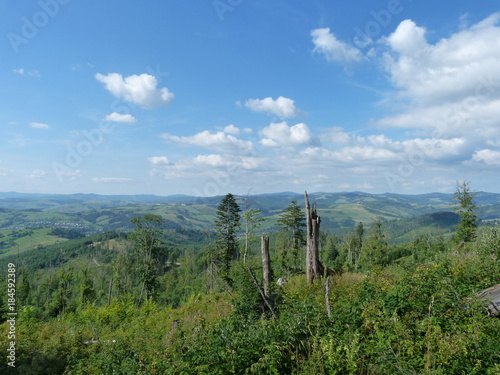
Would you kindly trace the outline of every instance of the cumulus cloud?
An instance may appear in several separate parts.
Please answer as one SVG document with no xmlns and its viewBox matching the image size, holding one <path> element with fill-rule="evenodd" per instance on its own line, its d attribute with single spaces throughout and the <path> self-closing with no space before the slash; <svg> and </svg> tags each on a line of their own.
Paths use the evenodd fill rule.
<svg viewBox="0 0 500 375">
<path fill-rule="evenodd" d="M 484 149 L 475 152 L 472 158 L 473 161 L 483 163 L 487 165 L 500 166 L 500 151 L 497 151 L 489 149 Z"/>
<path fill-rule="evenodd" d="M 281 96 L 275 100 L 271 97 L 267 97 L 263 99 L 248 99 L 244 105 L 249 109 L 255 112 L 263 112 L 280 117 L 285 118 L 291 118 L 296 117 L 301 115 L 301 111 L 295 106 L 294 100 Z"/>
<path fill-rule="evenodd" d="M 148 160 L 151 164 L 156 165 L 169 165 L 170 163 L 169 159 L 165 156 L 154 156 L 156 157 L 152 157 L 148 158 Z"/>
<path fill-rule="evenodd" d="M 174 98 L 174 94 L 170 92 L 167 88 L 158 88 L 158 80 L 153 76 L 148 74 L 132 75 L 124 78 L 120 73 L 110 73 L 106 75 L 98 73 L 94 76 L 98 81 L 102 82 L 107 90 L 111 92 L 115 97 L 137 104 L 145 108 L 152 108 L 169 105 Z"/>
<path fill-rule="evenodd" d="M 242 173 L 259 173 L 264 168 L 268 166 L 268 161 L 266 158 L 241 155 L 219 154 L 207 154 L 189 158 L 181 159 L 171 163 L 154 165 L 150 171 L 150 176 L 160 177 L 169 179 L 178 178 L 192 178 L 198 181 L 202 175 L 224 185 L 228 184 L 234 180 L 238 180 Z"/>
<path fill-rule="evenodd" d="M 38 129 L 47 130 L 51 127 L 47 124 L 38 122 L 32 122 L 28 124 L 31 128 Z"/>
<path fill-rule="evenodd" d="M 445 161 L 454 160 L 458 161 L 468 159 L 473 144 L 467 142 L 465 138 L 457 137 L 449 139 L 431 138 L 414 138 L 401 141 L 395 141 L 390 139 L 384 135 L 372 135 L 367 137 L 367 140 L 372 146 L 396 152 L 402 155 L 411 155 L 419 159 Z"/>
<path fill-rule="evenodd" d="M 321 141 L 328 144 L 341 145 L 349 143 L 351 140 L 351 136 L 347 133 L 346 133 L 342 127 L 333 127 L 329 129 L 328 128 L 325 134 L 321 135 L 321 138 L 320 136 Z"/>
<path fill-rule="evenodd" d="M 234 125 L 232 124 L 225 127 L 224 127 L 223 131 L 228 134 L 236 135 L 240 134 L 240 129 Z"/>
<path fill-rule="evenodd" d="M 271 147 L 286 146 L 290 146 L 294 147 L 299 146 L 307 146 L 316 143 L 317 141 L 313 136 L 308 126 L 304 123 L 300 123 L 290 127 L 286 122 L 281 122 L 279 123 L 272 123 L 263 129 L 261 134 L 265 137 L 258 142 L 264 146 Z"/>
<path fill-rule="evenodd" d="M 319 161 L 335 161 L 350 164 L 354 166 L 360 162 L 367 163 L 399 163 L 403 160 L 411 160 L 412 162 L 420 165 L 425 163 L 434 162 L 448 163 L 452 162 L 456 163 L 460 163 L 469 159 L 473 151 L 474 146 L 473 142 L 468 142 L 465 138 L 457 137 L 449 139 L 429 138 L 413 138 L 402 140 L 395 140 L 381 134 L 364 137 L 350 137 L 347 145 L 341 144 L 325 143 L 323 147 L 309 147 L 301 151 L 301 155 L 312 160 Z M 327 136 L 321 136 L 325 141 L 330 136 L 327 132 Z M 343 146 L 338 148 L 335 146 Z"/>
<path fill-rule="evenodd" d="M 254 149 L 252 142 L 239 139 L 234 136 L 221 131 L 216 133 L 212 133 L 207 130 L 191 136 L 177 136 L 166 133 L 160 136 L 168 142 L 177 143 L 182 145 L 197 146 L 212 150 L 230 153 L 246 153 Z"/>
<path fill-rule="evenodd" d="M 390 99 L 403 110 L 398 113 L 385 117 L 373 122 L 375 126 L 382 129 L 391 128 L 410 129 L 415 134 L 426 136 L 428 138 L 416 138 L 397 143 L 387 144 L 388 149 L 404 152 L 419 149 L 426 150 L 426 158 L 431 160 L 479 163 L 486 165 L 497 165 L 497 151 L 486 147 L 496 145 L 500 137 L 500 48 L 500 13 L 495 13 L 478 23 L 471 25 L 462 23 L 461 28 L 434 43 L 429 43 L 426 37 L 428 31 L 411 20 L 402 21 L 394 32 L 384 39 L 387 50 L 383 56 L 384 67 L 396 92 Z"/>
<path fill-rule="evenodd" d="M 403 91 L 400 93 L 414 103 L 427 105 L 454 102 L 470 98 L 482 100 L 492 97 L 500 97 L 500 91 L 498 87 L 500 82 L 500 72 L 498 68 L 500 61 L 500 28 L 498 24 L 500 17 L 500 13 L 496 13 L 483 21 L 466 29 L 458 31 L 447 38 L 443 38 L 433 45 L 429 44 L 425 37 L 425 30 L 410 20 L 403 21 L 393 33 L 386 39 L 390 50 L 385 56 L 387 69 L 395 86 Z M 492 91 L 492 86 L 497 88 Z"/>
<path fill-rule="evenodd" d="M 345 163 L 350 163 L 362 161 L 376 162 L 394 160 L 397 155 L 395 152 L 382 148 L 378 148 L 370 146 L 348 146 L 350 147 L 345 147 L 339 150 L 334 151 L 323 148 L 308 148 L 302 151 L 302 155 L 316 160 L 320 159 L 337 161 Z"/>
<path fill-rule="evenodd" d="M 135 117 L 130 114 L 122 114 L 115 112 L 112 113 L 107 115 L 106 114 L 105 120 L 108 121 L 120 123 L 133 123 L 137 121 Z"/>
<path fill-rule="evenodd" d="M 334 34 L 330 32 L 330 28 L 320 28 L 311 31 L 311 35 L 314 46 L 314 51 L 322 54 L 326 57 L 327 61 L 333 62 L 332 61 L 344 63 L 357 62 L 362 60 L 363 56 L 360 50 L 342 41 L 338 40 Z"/>
<path fill-rule="evenodd" d="M 423 28 L 416 25 L 414 21 L 408 19 L 401 22 L 394 33 L 391 34 L 386 40 L 393 50 L 405 55 L 422 54 L 428 46 L 425 36 L 426 30 Z"/>
</svg>

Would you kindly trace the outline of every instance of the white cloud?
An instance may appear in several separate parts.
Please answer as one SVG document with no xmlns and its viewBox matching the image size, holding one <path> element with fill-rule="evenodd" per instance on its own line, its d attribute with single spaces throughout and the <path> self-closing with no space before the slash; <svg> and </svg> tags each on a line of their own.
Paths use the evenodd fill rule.
<svg viewBox="0 0 500 375">
<path fill-rule="evenodd" d="M 170 92 L 167 88 L 157 88 L 158 83 L 157 79 L 153 76 L 145 73 L 140 75 L 133 75 L 123 78 L 121 74 L 117 73 L 111 73 L 104 75 L 97 73 L 95 76 L 96 79 L 104 84 L 106 89 L 112 93 L 115 97 L 123 99 L 129 102 L 135 103 L 145 108 L 152 108 L 169 105 L 174 98 L 174 94 Z"/>
<path fill-rule="evenodd" d="M 460 29 L 432 44 L 426 39 L 427 31 L 409 19 L 401 22 L 394 32 L 384 39 L 387 50 L 384 56 L 384 66 L 395 89 L 395 95 L 391 97 L 391 101 L 401 112 L 372 122 L 376 127 L 410 129 L 410 133 L 423 137 L 397 142 L 369 137 L 369 142 L 388 149 L 403 155 L 422 151 L 425 156 L 425 162 L 434 161 L 438 165 L 449 163 L 460 163 L 464 166 L 470 167 L 474 163 L 480 163 L 484 165 L 498 165 L 498 152 L 486 147 L 495 147 L 500 137 L 500 43 L 500 13 L 495 13 L 478 23 L 470 26 L 463 22 Z"/>
<path fill-rule="evenodd" d="M 133 123 L 137 121 L 133 115 L 129 114 L 122 114 L 115 112 L 112 113 L 107 115 L 106 114 L 105 120 L 108 121 L 122 123 Z"/>
<path fill-rule="evenodd" d="M 336 151 L 316 147 L 314 148 L 308 148 L 302 151 L 301 155 L 308 157 L 314 160 L 329 160 L 338 161 L 344 163 L 356 163 L 361 161 L 366 162 L 377 162 L 395 160 L 396 156 L 397 156 L 395 152 L 386 149 L 369 146 L 348 146 Z"/>
<path fill-rule="evenodd" d="M 248 178 L 252 175 L 254 180 L 256 176 L 252 173 L 258 174 L 270 166 L 267 158 L 240 155 L 216 154 L 208 154 L 206 155 L 199 155 L 193 158 L 182 159 L 172 163 L 161 165 L 154 165 L 149 174 L 155 177 L 160 177 L 168 179 L 175 179 L 184 178 L 193 179 L 193 188 L 202 181 L 200 178 L 208 178 L 217 184 L 220 189 L 234 181 L 242 182 L 240 179 L 243 174 Z"/>
<path fill-rule="evenodd" d="M 422 138 L 414 138 L 401 141 L 395 141 L 383 135 L 371 135 L 367 137 L 367 141 L 373 146 L 377 148 L 384 149 L 399 153 L 405 155 L 411 154 L 416 155 L 420 158 L 425 158 L 431 160 L 448 160 L 451 158 L 462 157 L 467 158 L 468 156 L 467 152 L 470 146 L 464 138 L 457 137 L 450 139 Z"/>
<path fill-rule="evenodd" d="M 489 149 L 484 149 L 482 150 L 476 151 L 472 158 L 473 161 L 477 162 L 481 162 L 487 165 L 491 165 L 498 166 L 500 165 L 500 151 L 496 151 Z"/>
<path fill-rule="evenodd" d="M 208 155 L 199 155 L 192 160 L 197 164 L 208 165 L 208 166 L 217 167 L 226 166 L 230 164 L 229 161 L 225 160 L 222 155 L 216 154 L 212 154 Z"/>
<path fill-rule="evenodd" d="M 244 105 L 249 109 L 255 112 L 265 112 L 269 114 L 278 116 L 284 118 L 291 118 L 296 117 L 301 115 L 301 111 L 295 106 L 294 100 L 280 96 L 275 101 L 272 97 L 267 97 L 263 99 L 248 99 Z"/>
<path fill-rule="evenodd" d="M 156 157 L 152 157 L 148 158 L 148 160 L 151 164 L 156 165 L 169 165 L 170 163 L 169 159 L 165 156 L 154 156 Z"/>
<path fill-rule="evenodd" d="M 312 40 L 314 44 L 314 52 L 318 52 L 324 54 L 328 62 L 329 61 L 333 61 L 345 63 L 358 62 L 362 60 L 363 56 L 360 50 L 348 44 L 337 39 L 333 33 L 331 33 L 329 28 L 319 28 L 311 31 Z"/>
<path fill-rule="evenodd" d="M 57 171 L 57 174 L 61 176 L 62 177 L 68 178 L 70 181 L 74 181 L 79 177 L 82 175 L 82 174 L 81 170 L 77 169 L 78 170 L 73 170 L 68 168 L 68 170 L 64 170 Z"/>
<path fill-rule="evenodd" d="M 350 164 L 353 166 L 360 162 L 367 163 L 375 163 L 379 162 L 384 163 L 398 163 L 402 160 L 411 160 L 412 163 L 422 165 L 425 163 L 436 162 L 448 163 L 453 162 L 461 162 L 466 160 L 470 157 L 473 148 L 473 144 L 464 138 L 440 139 L 430 138 L 413 138 L 400 141 L 393 140 L 382 134 L 377 135 L 370 135 L 365 138 L 361 137 L 351 137 L 349 141 L 349 145 L 336 150 L 333 144 L 327 144 L 325 141 L 325 147 L 311 147 L 307 148 L 299 153 L 305 157 L 317 161 L 335 161 Z M 327 139 L 323 135 L 322 139 Z"/>
<path fill-rule="evenodd" d="M 29 126 L 33 128 L 38 129 L 46 130 L 50 128 L 50 126 L 48 124 L 36 122 L 33 122 L 29 123 Z"/>
<path fill-rule="evenodd" d="M 209 131 L 204 131 L 191 136 L 177 136 L 166 133 L 161 135 L 166 141 L 176 143 L 183 145 L 197 146 L 212 150 L 230 153 L 245 153 L 250 151 L 254 148 L 252 142 L 239 139 L 223 132 L 212 133 Z"/>
<path fill-rule="evenodd" d="M 329 144 L 340 145 L 346 144 L 350 142 L 351 140 L 351 136 L 347 133 L 343 131 L 345 130 L 341 127 L 333 127 L 329 129 L 328 129 L 325 134 L 324 133 L 321 137 L 322 142 Z"/>
<path fill-rule="evenodd" d="M 428 46 L 425 36 L 426 31 L 423 27 L 419 27 L 411 20 L 405 20 L 400 23 L 395 32 L 388 37 L 387 41 L 393 50 L 398 52 L 403 55 L 411 55 L 423 53 Z"/>
<path fill-rule="evenodd" d="M 133 181 L 134 180 L 130 178 L 110 177 L 97 177 L 92 179 L 93 182 L 114 183 L 124 183 Z"/>
<path fill-rule="evenodd" d="M 425 30 L 410 20 L 406 20 L 401 23 L 393 34 L 386 39 L 391 52 L 385 54 L 386 68 L 394 85 L 401 90 L 400 94 L 415 104 L 433 105 L 459 101 L 469 98 L 483 100 L 494 97 L 500 97 L 500 72 L 498 68 L 500 61 L 500 28 L 498 24 L 500 13 L 496 13 L 483 21 L 464 30 L 460 30 L 447 38 L 443 38 L 433 45 L 428 44 L 425 38 Z"/>
<path fill-rule="evenodd" d="M 264 158 L 253 157 L 251 156 L 231 155 L 211 154 L 206 155 L 198 155 L 190 162 L 185 161 L 184 166 L 189 166 L 190 168 L 194 166 L 205 166 L 219 168 L 223 167 L 230 171 L 234 171 L 237 169 L 252 170 L 260 168 L 265 160 Z"/>
<path fill-rule="evenodd" d="M 240 134 L 240 129 L 234 125 L 232 124 L 227 126 L 222 130 L 226 133 L 229 134 L 236 135 Z"/>
<path fill-rule="evenodd" d="M 318 142 L 316 141 L 307 125 L 303 123 L 300 123 L 290 127 L 285 121 L 280 123 L 272 123 L 261 131 L 264 137 L 264 138 L 258 142 L 268 147 L 287 146 L 307 146 Z"/>
<path fill-rule="evenodd" d="M 42 177 L 48 174 L 47 173 L 47 172 L 43 170 L 41 170 L 37 169 L 39 170 L 34 170 L 28 177 L 33 179 L 37 179 Z"/>
<path fill-rule="evenodd" d="M 40 74 L 38 70 L 30 70 L 28 71 L 23 68 L 18 68 L 20 69 L 13 69 L 12 71 L 17 74 L 22 75 L 27 75 L 36 77 L 40 77 Z"/>
</svg>

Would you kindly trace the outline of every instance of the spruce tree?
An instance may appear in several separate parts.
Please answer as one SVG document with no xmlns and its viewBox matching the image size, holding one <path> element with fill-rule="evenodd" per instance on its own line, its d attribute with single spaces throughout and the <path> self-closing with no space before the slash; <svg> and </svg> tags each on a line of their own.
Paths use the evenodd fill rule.
<svg viewBox="0 0 500 375">
<path fill-rule="evenodd" d="M 231 286 L 232 282 L 229 276 L 230 267 L 233 259 L 237 258 L 238 248 L 236 233 L 240 225 L 240 214 L 241 209 L 237 203 L 234 195 L 228 193 L 223 199 L 218 208 L 216 215 L 217 215 L 215 222 L 216 240 L 217 258 L 219 265 L 222 278 Z"/>
<path fill-rule="evenodd" d="M 478 224 L 478 218 L 475 212 L 476 206 L 474 199 L 477 194 L 472 192 L 471 192 L 468 181 L 457 182 L 454 195 L 455 205 L 455 209 L 460 216 L 460 220 L 456 230 L 456 242 L 462 242 L 467 243 L 472 241 L 476 236 L 476 231 Z"/>
</svg>

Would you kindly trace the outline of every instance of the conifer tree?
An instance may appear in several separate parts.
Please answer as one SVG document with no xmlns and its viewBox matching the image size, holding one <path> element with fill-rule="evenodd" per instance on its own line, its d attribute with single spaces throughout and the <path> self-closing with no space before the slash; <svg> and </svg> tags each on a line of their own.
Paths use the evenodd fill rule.
<svg viewBox="0 0 500 375">
<path fill-rule="evenodd" d="M 302 211 L 296 200 L 294 200 L 283 212 L 277 222 L 277 223 L 282 229 L 281 235 L 282 239 L 280 258 L 281 267 L 288 272 L 297 272 L 300 266 L 299 255 L 301 249 L 306 244 L 305 235 L 305 215 Z"/>
<path fill-rule="evenodd" d="M 238 248 L 236 237 L 236 233 L 240 225 L 240 208 L 236 201 L 236 197 L 229 192 L 223 199 L 219 206 L 216 214 L 217 216 L 215 221 L 216 241 L 217 256 L 222 278 L 230 285 L 233 283 L 229 276 L 231 261 L 232 260 L 237 258 Z"/>
<path fill-rule="evenodd" d="M 368 235 L 367 240 L 363 242 L 359 259 L 359 265 L 362 270 L 368 270 L 375 266 L 385 266 L 388 261 L 388 245 L 385 236 L 382 231 L 382 222 L 377 218 Z"/>
<path fill-rule="evenodd" d="M 476 206 L 474 199 L 477 194 L 472 192 L 471 192 L 468 181 L 457 182 L 454 195 L 455 205 L 455 209 L 460 216 L 460 220 L 456 230 L 456 238 L 457 242 L 462 242 L 467 243 L 472 241 L 476 236 L 476 231 L 478 224 L 478 219 L 475 212 Z"/>
</svg>

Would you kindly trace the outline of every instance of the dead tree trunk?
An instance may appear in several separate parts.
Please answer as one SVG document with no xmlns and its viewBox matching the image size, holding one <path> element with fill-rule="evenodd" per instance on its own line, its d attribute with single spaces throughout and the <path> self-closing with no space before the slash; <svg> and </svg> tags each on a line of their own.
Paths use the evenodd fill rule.
<svg viewBox="0 0 500 375">
<path fill-rule="evenodd" d="M 306 214 L 307 230 L 306 264 L 306 272 L 308 281 L 312 283 L 315 278 L 321 277 L 323 272 L 323 268 L 319 260 L 319 238 L 320 218 L 317 214 L 316 205 L 315 203 L 311 212 L 307 191 L 305 193 Z"/>
<path fill-rule="evenodd" d="M 269 237 L 262 235 L 261 240 L 261 253 L 262 257 L 263 277 L 263 289 L 265 297 L 269 297 L 270 293 L 269 290 L 271 275 L 270 265 L 269 244 Z"/>
<path fill-rule="evenodd" d="M 330 276 L 328 276 L 326 277 L 325 288 L 325 301 L 328 318 L 331 319 L 332 315 L 330 301 L 329 293 L 330 291 L 329 286 L 329 282 Z"/>
<path fill-rule="evenodd" d="M 273 304 L 270 298 L 268 298 L 269 291 L 269 287 L 267 288 L 268 292 L 268 294 L 266 294 L 264 288 L 261 287 L 255 275 L 252 270 L 246 263 L 246 259 L 244 257 L 244 265 L 247 271 L 251 277 L 259 292 L 263 300 L 273 315 L 273 317 L 277 319 L 278 317 L 273 305 Z M 266 236 L 267 240 L 267 249 L 268 249 L 269 240 Z M 269 255 L 269 250 L 267 250 L 267 255 L 268 253 Z M 266 263 L 269 265 L 269 261 Z M 265 285 L 265 280 L 264 283 Z"/>
</svg>

